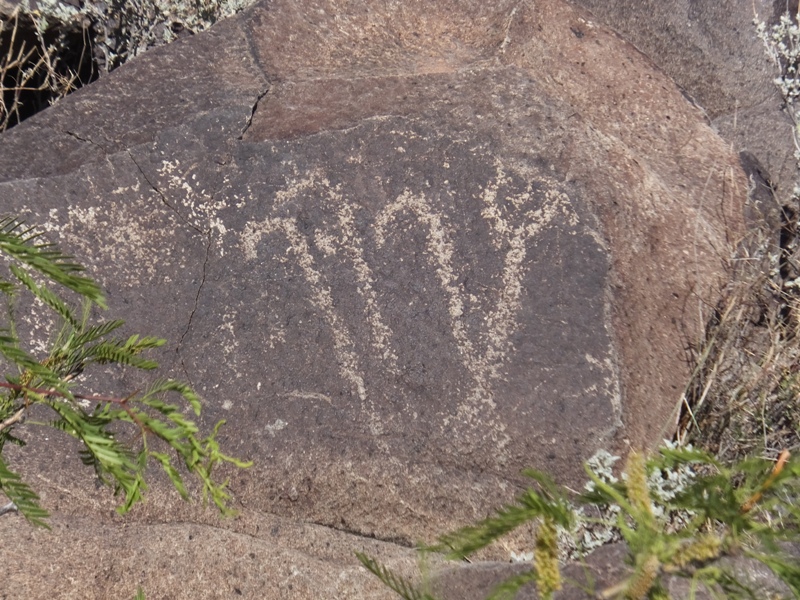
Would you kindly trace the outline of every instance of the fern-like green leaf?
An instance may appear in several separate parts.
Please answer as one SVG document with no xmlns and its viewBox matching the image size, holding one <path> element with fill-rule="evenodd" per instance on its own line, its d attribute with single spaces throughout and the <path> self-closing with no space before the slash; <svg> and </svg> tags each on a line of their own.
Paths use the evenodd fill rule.
<svg viewBox="0 0 800 600">
<path fill-rule="evenodd" d="M 48 512 L 41 507 L 39 503 L 39 498 L 28 485 L 23 482 L 18 474 L 11 471 L 7 466 L 0 454 L 0 489 L 8 498 L 12 502 L 16 505 L 17 509 L 31 524 L 47 528 L 49 528 L 44 520 L 49 516 Z"/>
<path fill-rule="evenodd" d="M 45 388 L 54 390 L 67 399 L 73 399 L 68 383 L 63 380 L 58 373 L 39 362 L 32 356 L 20 348 L 16 340 L 7 336 L 0 336 L 0 354 L 12 363 L 29 372 L 32 377 L 29 387 Z"/>
<path fill-rule="evenodd" d="M 55 345 L 50 357 L 74 368 L 81 367 L 92 360 L 93 343 L 108 335 L 123 325 L 125 321 L 119 320 L 111 320 L 83 330 L 83 326 L 75 328 L 69 335 L 66 340 L 62 338 Z"/>
<path fill-rule="evenodd" d="M 433 596 L 422 592 L 405 579 L 395 574 L 389 569 L 367 555 L 356 551 L 356 555 L 360 562 L 382 582 L 405 600 L 436 600 Z"/>
<path fill-rule="evenodd" d="M 73 339 L 72 345 L 77 348 L 83 347 L 96 341 L 108 335 L 112 332 L 124 325 L 124 321 L 120 320 L 110 320 L 89 328 L 83 331 Z"/>
<path fill-rule="evenodd" d="M 7 329 L 0 329 L 0 343 L 9 345 L 17 347 L 18 341 L 14 335 Z"/>
<path fill-rule="evenodd" d="M 150 452 L 149 456 L 156 459 L 160 464 L 174 486 L 184 500 L 188 500 L 189 496 L 182 479 L 179 473 L 171 463 L 170 458 L 166 454 L 155 452 Z"/>
<path fill-rule="evenodd" d="M 198 395 L 188 384 L 178 381 L 170 379 L 161 379 L 153 383 L 143 396 L 141 401 L 165 414 L 166 403 L 160 403 L 161 407 L 159 409 L 159 402 L 154 398 L 162 394 L 172 392 L 179 393 L 192 408 L 196 416 L 199 416 L 201 412 L 201 401 Z"/>
<path fill-rule="evenodd" d="M 22 269 L 14 265 L 10 265 L 10 269 L 17 279 L 37 298 L 52 309 L 52 310 L 73 327 L 77 328 L 79 324 L 72 312 L 69 306 L 48 288 L 44 285 L 38 285 L 31 276 Z"/>
<path fill-rule="evenodd" d="M 87 359 L 100 364 L 108 363 L 133 366 L 145 370 L 152 370 L 158 368 L 158 363 L 153 360 L 141 358 L 139 354 L 145 350 L 161 347 L 166 343 L 164 339 L 134 335 L 124 342 L 120 340 L 105 341 L 91 347 L 87 352 Z"/>
<path fill-rule="evenodd" d="M 129 506 L 141 498 L 142 489 L 140 473 L 129 449 L 117 441 L 104 427 L 108 420 L 86 415 L 64 402 L 52 401 L 47 404 L 61 417 L 62 424 L 55 423 L 54 426 L 65 431 L 83 442 L 85 447 L 81 453 L 82 462 L 93 466 L 102 481 L 112 480 L 118 490 L 124 490 L 126 497 L 125 504 Z"/>
<path fill-rule="evenodd" d="M 33 269 L 52 281 L 64 286 L 102 307 L 106 308 L 105 299 L 97 283 L 87 277 L 78 274 L 84 269 L 70 257 L 62 253 L 54 244 L 37 242 L 42 233 L 30 227 L 26 227 L 21 221 L 12 217 L 0 218 L 0 253 L 3 253 Z"/>
<path fill-rule="evenodd" d="M 572 511 L 564 498 L 559 496 L 551 498 L 532 489 L 528 489 L 518 497 L 515 504 L 507 505 L 496 511 L 496 515 L 488 518 L 472 526 L 468 526 L 441 537 L 438 544 L 428 549 L 434 551 L 446 551 L 449 558 L 462 559 L 485 547 L 516 528 L 539 517 L 549 518 L 553 522 L 567 529 L 572 521 Z M 549 488 L 545 494 L 550 495 Z"/>
</svg>

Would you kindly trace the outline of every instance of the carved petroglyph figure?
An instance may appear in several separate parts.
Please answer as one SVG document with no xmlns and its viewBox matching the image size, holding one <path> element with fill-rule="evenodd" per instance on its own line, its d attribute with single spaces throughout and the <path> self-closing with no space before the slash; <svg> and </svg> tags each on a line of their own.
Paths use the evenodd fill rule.
<svg viewBox="0 0 800 600">
<path fill-rule="evenodd" d="M 471 390 L 459 408 L 457 419 L 470 423 L 480 414 L 485 423 L 495 405 L 491 388 L 492 382 L 502 376 L 503 362 L 511 349 L 510 335 L 515 331 L 526 271 L 524 264 L 535 239 L 559 214 L 570 227 L 578 222 L 565 194 L 546 181 L 530 181 L 523 192 L 501 198 L 499 188 L 511 182 L 499 165 L 494 180 L 480 192 L 481 216 L 490 226 L 492 247 L 486 250 L 502 255 L 502 267 L 493 307 L 482 315 L 483 327 L 479 335 L 471 334 L 465 325 L 467 306 L 475 306 L 459 283 L 459 259 L 454 252 L 455 231 L 446 213 L 424 193 L 407 189 L 380 209 L 369 229 L 371 247 L 383 248 L 390 236 L 396 235 L 399 215 L 409 216 L 426 232 L 427 260 L 434 271 L 448 308 L 451 332 L 458 349 L 460 360 L 472 379 Z M 387 373 L 396 372 L 398 358 L 392 344 L 393 332 L 382 315 L 376 288 L 377 282 L 364 250 L 367 240 L 361 238 L 354 225 L 354 213 L 359 210 L 358 200 L 347 196 L 340 185 L 333 186 L 321 171 L 306 175 L 275 194 L 273 216 L 248 224 L 240 234 L 241 247 L 247 260 L 258 258 L 258 244 L 264 236 L 280 235 L 286 239 L 309 288 L 309 298 L 333 333 L 334 347 L 341 377 L 356 391 L 374 425 L 374 433 L 380 433 L 380 424 L 366 385 L 363 369 L 347 324 L 338 313 L 324 273 L 314 258 L 309 244 L 314 244 L 327 256 L 335 255 L 348 263 L 355 275 L 355 285 L 363 300 L 373 348 Z M 311 194 L 335 216 L 332 228 L 307 235 L 299 230 L 296 217 L 287 214 L 284 209 L 300 196 Z"/>
</svg>

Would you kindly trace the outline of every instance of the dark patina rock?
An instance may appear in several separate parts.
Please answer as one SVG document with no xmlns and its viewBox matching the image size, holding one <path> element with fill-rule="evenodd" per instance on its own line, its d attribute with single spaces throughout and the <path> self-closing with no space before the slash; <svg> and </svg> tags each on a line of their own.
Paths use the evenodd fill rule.
<svg viewBox="0 0 800 600">
<path fill-rule="evenodd" d="M 798 0 L 730 0 L 723 2 L 712 0 L 636 0 L 623 2 L 606 0 L 578 0 L 577 4 L 591 10 L 598 22 L 611 26 L 648 56 L 705 110 L 714 128 L 740 151 L 746 152 L 745 166 L 758 189 L 776 188 L 780 202 L 787 202 L 796 182 L 796 166 L 791 119 L 784 109 L 781 97 L 773 82 L 779 74 L 777 66 L 767 56 L 763 43 L 757 36 L 754 19 L 774 25 L 784 13 L 797 14 Z M 774 221 L 779 221 L 774 200 L 759 202 L 759 208 Z M 751 165 L 753 157 L 758 158 L 758 166 Z"/>
<path fill-rule="evenodd" d="M 257 520 L 266 512 L 357 534 L 410 542 L 480 517 L 518 491 L 522 467 L 545 469 L 567 484 L 582 482 L 581 462 L 598 450 L 654 445 L 670 433 L 688 373 L 684 348 L 700 338 L 705 317 L 726 275 L 725 264 L 742 230 L 742 207 L 747 187 L 737 159 L 674 85 L 630 46 L 557 0 L 528 5 L 448 2 L 367 9 L 360 3 L 264 3 L 195 37 L 150 52 L 4 135 L 0 149 L 0 177 L 5 210 L 49 226 L 54 237 L 85 263 L 108 291 L 112 315 L 127 319 L 131 330 L 164 335 L 173 344 L 161 357 L 166 372 L 189 379 L 205 398 L 204 424 L 226 418 L 225 450 L 256 463 L 230 482 L 243 516 L 223 527 L 271 544 Z M 77 460 L 38 442 L 12 458 L 20 470 L 36 474 L 47 504 L 64 515 L 83 513 L 99 496 L 76 480 Z M 150 503 L 129 518 L 143 524 L 162 521 L 217 523 L 213 517 L 176 504 L 158 485 Z M 334 570 L 352 564 L 358 538 L 341 534 Z M 247 592 L 270 598 L 284 594 L 267 579 Z M 320 574 L 320 588 L 294 597 L 340 597 Z M 227 555 L 209 577 L 218 582 L 232 557 Z M 135 389 L 139 381 L 124 373 L 119 389 Z M 275 557 L 263 569 L 285 569 Z"/>
</svg>

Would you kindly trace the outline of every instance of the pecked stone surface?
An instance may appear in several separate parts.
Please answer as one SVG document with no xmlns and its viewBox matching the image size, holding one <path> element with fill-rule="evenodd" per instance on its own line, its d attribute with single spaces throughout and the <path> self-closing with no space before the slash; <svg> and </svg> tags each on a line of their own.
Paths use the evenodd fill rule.
<svg viewBox="0 0 800 600">
<path fill-rule="evenodd" d="M 126 319 L 131 331 L 162 334 L 173 344 L 160 358 L 166 373 L 189 379 L 205 398 L 204 425 L 226 418 L 224 449 L 256 464 L 230 482 L 244 521 L 221 522 L 165 499 L 162 493 L 130 517 L 136 527 L 164 527 L 165 536 L 197 527 L 236 529 L 264 514 L 332 528 L 341 563 L 353 565 L 351 533 L 408 543 L 480 517 L 519 489 L 522 467 L 544 468 L 564 483 L 580 484 L 581 462 L 602 447 L 618 451 L 655 444 L 670 431 L 688 370 L 684 350 L 701 336 L 705 306 L 713 305 L 733 246 L 742 232 L 742 209 L 747 187 L 737 158 L 669 79 L 632 47 L 559 0 L 526 3 L 414 2 L 378 7 L 333 1 L 262 3 L 202 34 L 150 52 L 5 134 L 0 145 L 0 184 L 5 210 L 46 225 L 53 236 L 85 263 L 109 292 L 110 314 Z M 75 472 L 74 448 L 38 442 L 11 456 L 14 466 L 31 476 L 47 505 L 77 526 L 88 505 L 106 527 L 108 506 Z M 1 563 L 25 572 L 43 556 L 16 520 L 21 548 L 0 555 Z M 201 592 L 223 576 L 234 557 L 209 555 L 209 578 L 186 583 L 187 594 Z M 266 573 L 317 568 L 285 557 L 267 559 Z M 320 579 L 306 597 L 352 597 Z M 138 585 L 136 566 L 113 563 L 117 580 Z M 275 599 L 287 592 L 268 586 L 248 594 Z M 135 374 L 121 373 L 120 390 L 137 389 Z M 64 595 L 79 593 L 81 581 L 58 583 Z M 246 529 L 257 543 L 270 544 L 262 530 Z M 60 528 L 52 538 L 66 544 L 70 535 Z M 91 565 L 113 561 L 98 551 Z M 132 544 L 138 533 L 118 534 Z"/>
</svg>

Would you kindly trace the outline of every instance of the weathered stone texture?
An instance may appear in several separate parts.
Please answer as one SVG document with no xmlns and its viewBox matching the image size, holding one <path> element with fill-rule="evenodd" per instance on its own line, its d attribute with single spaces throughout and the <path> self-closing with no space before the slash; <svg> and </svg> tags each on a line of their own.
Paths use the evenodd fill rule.
<svg viewBox="0 0 800 600">
<path fill-rule="evenodd" d="M 757 158 L 782 202 L 787 200 L 797 179 L 791 120 L 782 107 L 782 100 L 773 82 L 778 75 L 777 66 L 767 57 L 763 44 L 756 34 L 754 18 L 772 25 L 785 13 L 797 14 L 797 0 L 775 0 L 634 0 L 630 1 L 578 0 L 574 2 L 592 11 L 597 22 L 611 26 L 646 54 L 704 109 L 714 128 L 739 151 L 744 151 Z M 761 208 L 766 212 L 774 210 L 774 202 L 763 202 Z M 756 177 L 756 184 L 767 185 Z"/>
<path fill-rule="evenodd" d="M 558 0 L 534 3 L 412 2 L 370 8 L 359 2 L 263 3 L 199 36 L 153 51 L 4 135 L 0 149 L 0 181 L 6 209 L 46 225 L 108 288 L 112 315 L 126 318 L 132 330 L 163 334 L 173 345 L 161 358 L 168 372 L 190 379 L 206 400 L 204 423 L 229 420 L 223 442 L 228 453 L 254 460 L 255 466 L 230 482 L 245 520 L 272 514 L 384 539 L 415 541 L 481 516 L 517 491 L 522 467 L 540 467 L 573 484 L 582 479 L 580 463 L 598 449 L 653 445 L 669 432 L 688 370 L 684 348 L 701 337 L 705 308 L 715 300 L 731 250 L 740 236 L 746 184 L 736 157 L 668 78 L 618 37 Z M 13 456 L 54 502 L 59 490 L 72 489 L 59 511 L 77 516 L 92 497 L 43 445 Z M 202 519 L 189 508 L 153 501 L 131 516 L 132 527 L 164 527 L 164 539 Z M 306 597 L 347 597 L 323 583 Z M 235 557 L 221 558 L 208 582 L 219 581 Z M 336 537 L 338 556 L 349 556 L 349 536 Z M 256 545 L 270 543 L 262 530 L 248 530 Z M 132 566 L 120 568 L 122 581 L 137 582 Z M 281 597 L 276 588 L 255 588 L 264 598 Z M 266 557 L 273 577 L 285 563 Z M 135 388 L 137 381 L 125 373 L 120 388 Z"/>
</svg>

